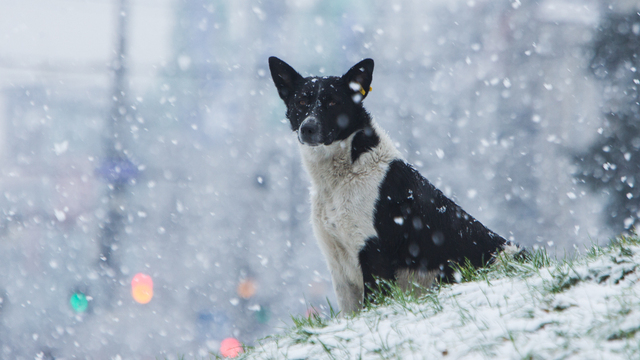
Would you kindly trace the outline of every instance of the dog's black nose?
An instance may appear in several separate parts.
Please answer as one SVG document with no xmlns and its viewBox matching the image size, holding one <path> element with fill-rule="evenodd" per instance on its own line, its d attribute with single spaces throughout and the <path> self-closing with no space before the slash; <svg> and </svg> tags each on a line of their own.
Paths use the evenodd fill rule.
<svg viewBox="0 0 640 360">
<path fill-rule="evenodd" d="M 311 117 L 302 122 L 300 127 L 298 136 L 301 143 L 308 145 L 314 146 L 319 144 L 322 142 L 321 129 L 320 122 L 315 118 Z"/>
<path fill-rule="evenodd" d="M 302 137 L 306 138 L 315 136 L 316 134 L 319 130 L 318 125 L 316 121 L 312 122 L 308 121 L 301 125 L 300 131 Z"/>
</svg>

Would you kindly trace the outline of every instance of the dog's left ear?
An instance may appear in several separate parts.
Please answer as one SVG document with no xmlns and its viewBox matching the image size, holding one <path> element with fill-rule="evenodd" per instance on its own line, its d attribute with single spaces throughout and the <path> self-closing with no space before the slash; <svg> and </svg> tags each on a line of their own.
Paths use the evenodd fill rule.
<svg viewBox="0 0 640 360">
<path fill-rule="evenodd" d="M 374 67 L 374 61 L 369 58 L 361 61 L 352 67 L 342 78 L 353 92 L 353 99 L 355 102 L 359 102 L 367 96 L 371 88 L 370 87 L 372 80 L 372 75 Z"/>
</svg>

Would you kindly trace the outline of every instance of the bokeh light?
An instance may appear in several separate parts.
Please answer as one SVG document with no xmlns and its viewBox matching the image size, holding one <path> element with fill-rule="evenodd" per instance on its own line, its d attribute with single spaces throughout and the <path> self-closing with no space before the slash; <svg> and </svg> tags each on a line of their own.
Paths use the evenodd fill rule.
<svg viewBox="0 0 640 360">
<path fill-rule="evenodd" d="M 150 302 L 153 296 L 153 282 L 152 278 L 148 275 L 141 273 L 137 273 L 133 278 L 131 283 L 132 289 L 132 295 L 135 301 L 141 304 L 146 304 Z"/>
<path fill-rule="evenodd" d="M 220 354 L 224 357 L 233 358 L 237 356 L 243 351 L 242 345 L 237 339 L 233 338 L 226 338 L 221 342 L 220 347 Z"/>
<path fill-rule="evenodd" d="M 74 311 L 80 313 L 86 311 L 88 306 L 88 301 L 84 293 L 77 292 L 73 294 L 72 294 L 70 298 L 70 304 Z"/>
<path fill-rule="evenodd" d="M 254 314 L 256 321 L 261 324 L 265 324 L 269 322 L 271 315 L 269 308 L 265 306 L 261 306 L 260 310 L 256 311 Z"/>
<path fill-rule="evenodd" d="M 250 279 L 243 279 L 238 285 L 237 290 L 237 294 L 244 299 L 248 299 L 252 297 L 256 293 L 257 287 L 254 280 Z"/>
<path fill-rule="evenodd" d="M 320 312 L 314 307 L 312 306 L 308 308 L 307 309 L 305 313 L 305 317 L 310 318 L 308 317 L 315 316 L 320 316 Z"/>
</svg>

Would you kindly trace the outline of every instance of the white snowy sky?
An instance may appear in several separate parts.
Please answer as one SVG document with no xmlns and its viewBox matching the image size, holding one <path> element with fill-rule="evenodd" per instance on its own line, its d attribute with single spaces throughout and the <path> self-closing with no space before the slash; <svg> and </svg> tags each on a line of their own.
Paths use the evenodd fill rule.
<svg viewBox="0 0 640 360">
<path fill-rule="evenodd" d="M 112 58 L 116 44 L 115 33 L 119 0 L 1 0 L 0 5 L 0 89 L 13 82 L 38 81 L 55 75 L 54 73 L 71 75 L 79 73 L 105 75 L 107 62 Z M 169 52 L 173 18 L 174 1 L 169 0 L 130 0 L 130 60 L 134 72 L 132 76 L 148 74 L 146 69 L 158 65 L 167 60 Z"/>
</svg>

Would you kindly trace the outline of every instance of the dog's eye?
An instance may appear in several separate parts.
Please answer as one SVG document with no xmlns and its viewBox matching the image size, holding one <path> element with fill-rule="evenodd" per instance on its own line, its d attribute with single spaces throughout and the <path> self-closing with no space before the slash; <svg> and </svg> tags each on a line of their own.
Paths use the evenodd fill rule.
<svg viewBox="0 0 640 360">
<path fill-rule="evenodd" d="M 300 100 L 299 103 L 301 105 L 306 105 L 306 101 L 304 100 Z"/>
</svg>

